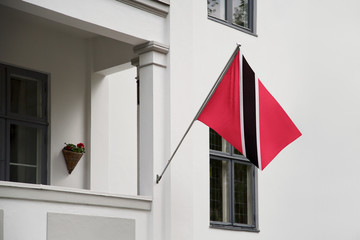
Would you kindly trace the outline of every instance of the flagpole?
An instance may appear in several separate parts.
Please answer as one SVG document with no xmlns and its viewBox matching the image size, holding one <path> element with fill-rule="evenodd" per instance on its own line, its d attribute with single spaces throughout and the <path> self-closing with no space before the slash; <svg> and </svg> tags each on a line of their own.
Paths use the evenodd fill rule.
<svg viewBox="0 0 360 240">
<path fill-rule="evenodd" d="M 158 184 L 170 164 L 172 160 L 182 143 L 186 136 L 190 130 L 194 123 L 200 115 L 203 110 L 210 99 L 216 90 L 225 74 L 230 66 L 235 57 L 239 50 L 241 45 L 238 42 L 237 45 L 232 55 L 222 71 L 220 75 L 210 91 L 197 113 L 191 122 L 185 133 L 181 139 L 173 153 L 167 163 L 164 169 L 160 175 L 156 175 L 156 184 Z"/>
</svg>

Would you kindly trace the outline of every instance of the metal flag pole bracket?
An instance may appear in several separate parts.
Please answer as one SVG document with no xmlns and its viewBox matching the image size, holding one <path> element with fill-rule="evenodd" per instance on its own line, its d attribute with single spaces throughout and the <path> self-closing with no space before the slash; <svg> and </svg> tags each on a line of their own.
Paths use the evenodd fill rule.
<svg viewBox="0 0 360 240">
<path fill-rule="evenodd" d="M 215 83 L 197 113 L 191 122 L 189 126 L 171 156 L 166 165 L 164 169 L 160 175 L 156 175 L 156 184 L 158 184 L 163 176 L 166 170 L 170 164 L 174 156 L 178 150 L 186 136 L 190 130 L 194 123 L 198 118 L 208 102 L 214 93 L 221 81 L 227 71 L 233 60 L 238 52 L 241 45 L 238 42 L 235 50 L 226 65 Z"/>
</svg>

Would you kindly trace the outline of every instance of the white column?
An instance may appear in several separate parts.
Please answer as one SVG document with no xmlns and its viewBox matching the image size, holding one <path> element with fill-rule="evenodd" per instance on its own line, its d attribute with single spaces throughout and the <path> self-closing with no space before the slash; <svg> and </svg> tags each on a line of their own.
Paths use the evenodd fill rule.
<svg viewBox="0 0 360 240">
<path fill-rule="evenodd" d="M 108 149 L 109 137 L 109 84 L 105 76 L 95 73 L 91 74 L 91 111 L 90 109 L 91 122 L 90 126 L 91 130 L 91 141 L 90 139 L 91 146 L 89 150 L 91 158 L 90 161 L 90 189 L 99 192 L 109 192 L 108 183 L 108 169 L 109 153 Z"/>
<path fill-rule="evenodd" d="M 167 112 L 169 101 L 167 97 L 169 89 L 166 67 L 168 48 L 167 46 L 154 42 L 150 42 L 139 45 L 134 48 L 134 52 L 139 55 L 138 71 L 139 75 L 140 91 L 139 120 L 139 195 L 153 196 L 153 190 L 156 180 L 155 175 L 161 171 L 165 161 L 166 147 L 168 146 L 166 133 L 169 123 L 166 121 L 168 112 Z"/>
<path fill-rule="evenodd" d="M 153 197 L 151 214 L 150 215 L 148 231 L 149 240 L 161 240 L 168 239 L 169 233 L 169 219 L 170 221 L 169 200 L 170 193 L 169 189 L 169 171 L 160 184 L 156 184 L 156 174 L 160 174 L 166 163 L 169 153 L 170 125 L 169 116 L 169 93 L 170 89 L 169 80 L 169 73 L 166 67 L 167 59 L 167 55 L 169 48 L 161 44 L 154 42 L 148 42 L 148 43 L 136 46 L 133 51 L 139 55 L 138 70 L 140 89 L 139 122 L 139 194 Z"/>
</svg>

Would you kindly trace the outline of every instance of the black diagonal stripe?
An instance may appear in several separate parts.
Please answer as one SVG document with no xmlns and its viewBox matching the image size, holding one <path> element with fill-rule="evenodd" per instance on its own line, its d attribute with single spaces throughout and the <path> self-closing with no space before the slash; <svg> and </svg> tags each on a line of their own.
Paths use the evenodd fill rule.
<svg viewBox="0 0 360 240">
<path fill-rule="evenodd" d="M 244 57 L 243 58 L 243 101 L 243 107 L 244 129 L 244 136 L 245 142 L 246 156 L 254 165 L 258 167 L 257 141 L 256 126 L 256 102 L 255 87 L 256 89 L 255 80 L 255 74 L 249 65 Z"/>
</svg>

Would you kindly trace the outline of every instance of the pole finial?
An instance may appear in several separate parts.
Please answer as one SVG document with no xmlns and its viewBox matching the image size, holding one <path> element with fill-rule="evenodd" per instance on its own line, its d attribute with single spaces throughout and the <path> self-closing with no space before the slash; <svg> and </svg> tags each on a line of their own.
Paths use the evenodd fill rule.
<svg viewBox="0 0 360 240">
<path fill-rule="evenodd" d="M 238 47 L 241 47 L 241 44 L 240 43 L 236 43 Z"/>
</svg>

